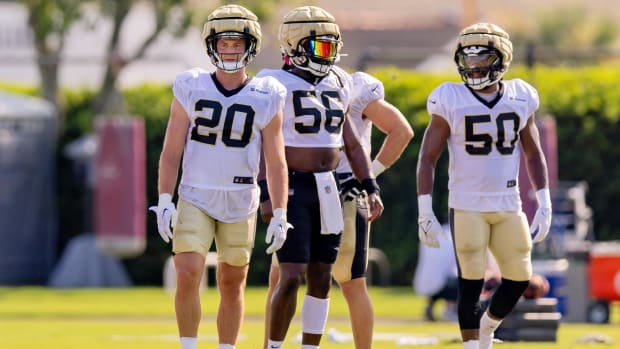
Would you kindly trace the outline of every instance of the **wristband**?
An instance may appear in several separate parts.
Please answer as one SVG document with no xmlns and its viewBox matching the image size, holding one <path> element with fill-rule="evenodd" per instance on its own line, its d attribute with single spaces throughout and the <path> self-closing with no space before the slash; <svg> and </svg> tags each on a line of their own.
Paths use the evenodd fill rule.
<svg viewBox="0 0 620 349">
<path fill-rule="evenodd" d="M 269 195 L 267 181 L 265 180 L 259 180 L 258 183 L 258 185 L 260 189 L 260 200 L 259 198 L 260 203 L 270 200 L 270 196 Z"/>
<path fill-rule="evenodd" d="M 432 203 L 432 196 L 429 194 L 418 195 L 418 210 L 420 214 L 433 214 Z"/>
<path fill-rule="evenodd" d="M 536 199 L 539 206 L 542 207 L 550 208 L 551 206 L 550 192 L 548 188 L 544 188 L 539 190 L 536 192 Z"/>
<path fill-rule="evenodd" d="M 274 218 L 277 222 L 286 221 L 286 209 L 284 208 L 277 208 L 273 210 L 273 220 Z"/>
<path fill-rule="evenodd" d="M 375 193 L 379 194 L 379 187 L 375 179 L 373 178 L 366 178 L 361 181 L 361 188 L 369 195 Z"/>
<path fill-rule="evenodd" d="M 372 171 L 376 179 L 376 177 L 377 177 L 386 170 L 386 166 L 377 159 L 376 158 L 372 161 L 371 165 Z"/>
<path fill-rule="evenodd" d="M 158 201 L 158 205 L 160 205 L 162 206 L 167 204 L 172 203 L 172 195 L 168 193 L 163 193 L 159 195 Z"/>
</svg>

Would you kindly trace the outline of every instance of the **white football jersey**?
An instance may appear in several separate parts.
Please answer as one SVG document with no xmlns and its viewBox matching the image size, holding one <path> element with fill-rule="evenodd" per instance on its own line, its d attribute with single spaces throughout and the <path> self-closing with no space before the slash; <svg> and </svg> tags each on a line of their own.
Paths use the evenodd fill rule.
<svg viewBox="0 0 620 349">
<path fill-rule="evenodd" d="M 504 92 L 500 97 L 488 102 L 469 89 L 462 83 L 443 83 L 430 94 L 427 101 L 427 109 L 430 114 L 444 118 L 450 126 L 450 135 L 448 139 L 449 161 L 449 207 L 477 212 L 512 211 L 521 210 L 521 201 L 519 195 L 518 182 L 520 159 L 519 132 L 524 128 L 528 120 L 539 107 L 538 93 L 532 86 L 520 79 L 502 81 Z"/>
<path fill-rule="evenodd" d="M 197 188 L 235 190 L 251 188 L 256 186 L 255 180 L 259 169 L 260 153 L 262 145 L 261 131 L 283 106 L 286 89 L 274 78 L 252 78 L 245 86 L 235 91 L 225 91 L 215 80 L 214 75 L 198 68 L 193 68 L 178 75 L 173 86 L 174 97 L 182 104 L 190 120 L 189 128 L 183 158 L 183 169 L 181 184 Z"/>
<path fill-rule="evenodd" d="M 351 102 L 349 108 L 349 120 L 357 132 L 360 138 L 360 142 L 367 154 L 371 154 L 371 142 L 372 122 L 368 119 L 363 118 L 363 112 L 370 102 L 384 98 L 384 87 L 381 81 L 370 75 L 363 72 L 356 72 L 351 74 L 352 82 L 352 93 Z M 336 171 L 339 173 L 348 173 L 352 172 L 349 162 L 344 152 L 342 150 L 339 165 Z"/>
<path fill-rule="evenodd" d="M 331 71 L 316 85 L 311 84 L 300 77 L 288 71 L 280 69 L 263 69 L 256 76 L 273 76 L 286 87 L 287 93 L 284 106 L 283 135 L 285 145 L 293 147 L 313 147 L 338 148 L 343 147 L 342 126 L 350 99 L 350 75 L 338 67 L 333 67 Z"/>
</svg>

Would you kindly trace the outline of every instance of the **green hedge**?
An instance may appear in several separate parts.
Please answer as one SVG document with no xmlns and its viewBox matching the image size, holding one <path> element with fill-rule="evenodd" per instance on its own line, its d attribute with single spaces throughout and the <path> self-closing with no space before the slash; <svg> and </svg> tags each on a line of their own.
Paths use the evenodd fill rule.
<svg viewBox="0 0 620 349">
<path fill-rule="evenodd" d="M 593 210 L 595 235 L 599 240 L 620 239 L 620 215 L 613 212 L 620 205 L 620 148 L 614 144 L 620 140 L 620 90 L 617 85 L 620 81 L 620 69 L 615 66 L 564 68 L 537 67 L 531 70 L 519 67 L 511 68 L 506 78 L 520 77 L 534 85 L 539 91 L 541 102 L 540 115 L 549 114 L 556 117 L 559 155 L 559 181 L 586 181 L 590 185 L 586 200 Z M 418 152 L 425 127 L 429 119 L 425 106 L 427 94 L 444 80 L 459 81 L 457 73 L 440 75 L 388 68 L 383 68 L 370 72 L 385 83 L 386 99 L 398 106 L 414 128 L 415 136 L 399 161 L 379 181 L 386 210 L 382 218 L 373 225 L 371 240 L 372 246 L 380 248 L 390 256 L 393 284 L 410 284 L 417 259 L 417 211 L 415 173 Z M 93 91 L 64 91 L 62 105 L 66 115 L 64 128 L 59 139 L 58 164 L 58 181 L 60 224 L 60 249 L 72 237 L 82 232 L 88 224 L 88 194 L 76 184 L 75 173 L 70 163 L 62 156 L 61 148 L 84 133 L 92 132 L 94 116 L 90 110 Z M 148 204 L 155 204 L 157 200 L 157 164 L 162 144 L 172 96 L 169 85 L 145 84 L 123 91 L 129 114 L 145 117 L 147 144 L 147 182 Z M 170 254 L 168 245 L 161 242 L 152 216 L 148 216 L 148 248 L 143 256 L 125 261 L 134 282 L 138 284 L 161 284 L 161 271 L 164 259 Z M 269 259 L 264 253 L 264 225 L 259 223 L 253 262 L 248 282 L 252 284 L 266 284 Z M 447 152 L 443 153 L 438 164 L 434 193 L 434 207 L 440 220 L 445 221 L 447 217 Z M 376 133 L 373 141 L 375 150 L 383 138 L 380 133 Z M 20 87 L 17 91 L 32 94 L 36 90 Z M 1 84 L 2 89 L 16 90 Z"/>
</svg>

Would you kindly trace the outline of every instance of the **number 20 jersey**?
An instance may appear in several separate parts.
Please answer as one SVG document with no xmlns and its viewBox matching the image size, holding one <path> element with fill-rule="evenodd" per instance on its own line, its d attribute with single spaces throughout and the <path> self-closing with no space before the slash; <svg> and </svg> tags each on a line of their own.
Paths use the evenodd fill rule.
<svg viewBox="0 0 620 349">
<path fill-rule="evenodd" d="M 350 98 L 350 75 L 338 67 L 332 67 L 331 71 L 316 85 L 311 84 L 300 77 L 288 71 L 280 69 L 262 69 L 257 76 L 273 76 L 287 88 L 287 94 L 284 108 L 283 133 L 285 146 L 298 147 L 314 147 L 339 148 L 343 146 L 342 127 Z"/>
<path fill-rule="evenodd" d="M 521 210 L 521 201 L 519 196 L 518 181 L 520 158 L 519 133 L 525 126 L 528 120 L 539 107 L 539 98 L 537 92 L 532 86 L 520 79 L 503 81 L 503 94 L 489 103 L 477 95 L 462 83 L 445 82 L 430 94 L 427 101 L 427 109 L 430 114 L 443 117 L 450 127 L 450 135 L 448 139 L 449 161 L 449 207 L 457 209 L 480 212 L 509 211 Z"/>
<path fill-rule="evenodd" d="M 235 190 L 247 189 L 255 186 L 254 179 L 258 173 L 262 142 L 261 131 L 283 107 L 285 92 L 285 88 L 273 78 L 252 78 L 245 86 L 235 93 L 229 94 L 219 90 L 215 83 L 212 74 L 198 68 L 193 68 L 178 75 L 173 86 L 173 92 L 176 99 L 181 103 L 189 118 L 190 122 L 183 158 L 183 171 L 181 183 L 197 188 Z"/>
</svg>

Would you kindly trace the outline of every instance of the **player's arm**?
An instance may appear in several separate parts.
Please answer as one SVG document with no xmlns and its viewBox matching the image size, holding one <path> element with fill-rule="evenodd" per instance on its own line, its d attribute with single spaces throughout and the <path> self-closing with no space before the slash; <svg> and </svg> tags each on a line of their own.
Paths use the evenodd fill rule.
<svg viewBox="0 0 620 349">
<path fill-rule="evenodd" d="M 383 211 L 383 205 L 378 194 L 378 186 L 371 170 L 371 164 L 369 156 L 361 145 L 357 134 L 347 118 L 343 124 L 343 137 L 345 145 L 345 153 L 348 159 L 355 177 L 360 179 L 362 189 L 368 193 L 368 202 L 370 206 L 370 213 L 369 220 L 373 221 L 380 217 Z"/>
<path fill-rule="evenodd" d="M 366 106 L 363 113 L 364 117 L 368 118 L 378 129 L 386 135 L 382 145 L 375 158 L 372 165 L 375 176 L 378 176 L 381 172 L 394 164 L 402 154 L 404 150 L 414 135 L 412 128 L 400 110 L 393 105 L 383 99 L 377 99 Z"/>
<path fill-rule="evenodd" d="M 269 224 L 267 228 L 265 240 L 269 245 L 266 252 L 270 254 L 280 249 L 285 242 L 288 229 L 293 228 L 293 226 L 287 222 L 288 176 L 287 162 L 286 161 L 282 131 L 282 123 L 283 115 L 280 109 L 269 123 L 262 131 L 263 145 L 264 167 L 271 205 L 270 217 L 262 217 L 269 220 Z M 261 214 L 266 213 L 262 210 L 266 207 L 261 207 Z"/>
<path fill-rule="evenodd" d="M 264 161 L 261 160 L 262 166 L 264 170 L 259 172 L 260 176 L 266 179 L 269 195 L 270 205 L 272 209 L 279 208 L 287 209 L 288 177 L 288 173 L 284 147 L 284 142 L 282 132 L 282 122 L 283 118 L 282 111 L 278 111 L 267 126 L 262 130 L 263 152 Z M 261 204 L 261 214 L 263 214 L 263 208 Z"/>
<path fill-rule="evenodd" d="M 178 175 L 179 166 L 184 148 L 189 125 L 189 119 L 185 111 L 182 106 L 175 97 L 171 104 L 171 109 L 163 146 L 159 161 L 158 178 L 158 188 L 159 196 L 157 206 L 152 206 L 148 209 L 156 214 L 158 231 L 163 240 L 167 243 L 173 238 L 171 227 L 175 225 L 177 213 L 175 206 L 172 200 Z"/>
<path fill-rule="evenodd" d="M 537 191 L 548 187 L 548 172 L 545 157 L 540 144 L 539 132 L 535 122 L 534 114 L 528 120 L 526 126 L 521 130 L 520 134 L 521 144 L 525 160 L 526 167 L 529 179 L 532 184 L 533 188 Z"/>
<path fill-rule="evenodd" d="M 526 167 L 530 181 L 534 189 L 538 207 L 530 226 L 530 232 L 533 243 L 536 243 L 543 241 L 549 233 L 552 218 L 551 197 L 548 185 L 548 173 L 544 154 L 540 145 L 539 133 L 534 120 L 533 113 L 520 133 L 522 150 L 525 158 Z"/>
<path fill-rule="evenodd" d="M 159 161 L 158 180 L 158 190 L 160 195 L 166 193 L 173 195 L 177 180 L 179 167 L 185 145 L 187 134 L 189 127 L 189 117 L 178 100 L 174 98 L 171 104 L 170 115 L 166 131 L 162 150 Z"/>
<path fill-rule="evenodd" d="M 418 234 L 420 242 L 434 248 L 438 248 L 441 245 L 438 239 L 439 234 L 445 236 L 445 232 L 439 223 L 433 211 L 432 204 L 432 193 L 434 177 L 434 171 L 438 160 L 450 134 L 450 127 L 446 120 L 440 116 L 433 114 L 425 132 L 419 154 L 417 168 L 418 218 Z"/>
<path fill-rule="evenodd" d="M 260 190 L 260 203 L 259 207 L 261 218 L 263 222 L 268 223 L 273 214 L 272 209 L 268 188 L 266 176 L 266 170 L 264 150 L 261 148 L 261 155 L 259 171 L 257 178 L 257 180 Z"/>
<path fill-rule="evenodd" d="M 417 192 L 418 196 L 432 193 L 434 177 L 434 172 L 437 160 L 438 160 L 450 134 L 450 127 L 445 119 L 437 115 L 432 115 L 424 134 L 419 154 L 417 168 Z"/>
</svg>

